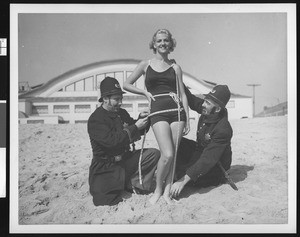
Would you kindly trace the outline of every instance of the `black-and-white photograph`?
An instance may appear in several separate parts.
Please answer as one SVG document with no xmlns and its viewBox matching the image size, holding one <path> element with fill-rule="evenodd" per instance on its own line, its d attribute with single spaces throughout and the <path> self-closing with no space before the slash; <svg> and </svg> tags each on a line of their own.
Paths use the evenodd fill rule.
<svg viewBox="0 0 300 237">
<path fill-rule="evenodd" d="M 294 233 L 296 229 L 296 21 L 296 4 L 159 4 L 70 4 L 10 4 L 10 214 L 10 233 L 238 233 Z"/>
</svg>

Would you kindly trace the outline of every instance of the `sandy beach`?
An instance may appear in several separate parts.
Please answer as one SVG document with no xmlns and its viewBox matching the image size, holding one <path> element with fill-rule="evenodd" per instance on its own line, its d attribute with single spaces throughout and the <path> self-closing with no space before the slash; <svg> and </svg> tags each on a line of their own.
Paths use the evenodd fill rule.
<svg viewBox="0 0 300 237">
<path fill-rule="evenodd" d="M 50 224 L 284 224 L 288 223 L 288 189 L 287 116 L 274 117 L 234 120 L 230 121 L 234 132 L 232 141 L 233 161 L 229 174 L 239 190 L 235 191 L 228 184 L 200 189 L 188 187 L 183 192 L 175 205 L 168 205 L 161 199 L 153 206 L 148 203 L 151 194 L 147 195 L 139 195 L 123 192 L 124 201 L 115 206 L 106 206 L 94 207 L 88 184 L 88 172 L 92 154 L 86 124 L 32 125 L 19 125 L 19 225 Z M 157 147 L 152 131 L 146 137 L 145 147 Z M 192 128 L 189 137 L 195 138 L 195 123 Z M 140 140 L 135 147 L 140 148 Z"/>
</svg>

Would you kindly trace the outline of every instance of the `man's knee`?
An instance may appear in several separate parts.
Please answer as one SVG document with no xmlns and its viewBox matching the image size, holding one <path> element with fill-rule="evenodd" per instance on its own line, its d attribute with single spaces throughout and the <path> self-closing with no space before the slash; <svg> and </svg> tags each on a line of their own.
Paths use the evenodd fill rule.
<svg viewBox="0 0 300 237">
<path fill-rule="evenodd" d="M 160 151 L 158 149 L 154 148 L 149 148 L 148 151 L 149 149 L 149 154 L 152 158 L 153 157 L 154 160 L 158 160 L 160 157 Z"/>
<path fill-rule="evenodd" d="M 155 148 L 151 148 L 151 151 L 153 155 L 155 158 L 156 159 L 158 160 L 159 159 L 161 154 L 159 150 Z"/>
<path fill-rule="evenodd" d="M 148 148 L 144 151 L 143 156 L 145 161 L 145 159 L 147 160 L 151 160 L 153 162 L 157 163 L 160 157 L 160 151 L 158 149 L 154 148 Z"/>
<path fill-rule="evenodd" d="M 197 142 L 193 140 L 188 139 L 184 137 L 181 140 L 180 144 L 179 145 L 179 149 L 184 150 L 195 150 L 196 148 Z"/>
</svg>

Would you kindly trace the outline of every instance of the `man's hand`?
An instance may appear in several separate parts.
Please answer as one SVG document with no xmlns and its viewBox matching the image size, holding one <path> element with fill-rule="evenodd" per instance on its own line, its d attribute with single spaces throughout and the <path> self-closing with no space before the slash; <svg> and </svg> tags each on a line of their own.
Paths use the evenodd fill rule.
<svg viewBox="0 0 300 237">
<path fill-rule="evenodd" d="M 147 117 L 150 113 L 149 109 L 144 111 L 143 111 L 139 114 L 139 118 L 143 118 Z"/>
<path fill-rule="evenodd" d="M 136 121 L 135 125 L 136 125 L 139 130 L 140 130 L 146 127 L 146 126 L 148 122 L 148 117 L 143 117 L 145 118 L 142 118 Z"/>
<path fill-rule="evenodd" d="M 182 182 L 178 181 L 176 182 L 172 185 L 171 190 L 170 192 L 172 197 L 178 197 L 182 190 L 183 190 L 184 186 Z"/>
<path fill-rule="evenodd" d="M 191 179 L 188 175 L 186 175 L 172 185 L 170 193 L 172 197 L 178 197 L 185 186 Z"/>
</svg>

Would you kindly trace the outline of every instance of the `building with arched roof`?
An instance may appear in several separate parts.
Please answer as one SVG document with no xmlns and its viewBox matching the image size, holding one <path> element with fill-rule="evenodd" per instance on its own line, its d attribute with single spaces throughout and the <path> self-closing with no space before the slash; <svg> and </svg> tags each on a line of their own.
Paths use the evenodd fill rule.
<svg viewBox="0 0 300 237">
<path fill-rule="evenodd" d="M 99 83 L 107 76 L 113 77 L 118 80 L 121 86 L 128 76 L 129 76 L 140 61 L 132 59 L 116 60 L 98 62 L 86 65 L 67 72 L 59 76 L 54 78 L 43 84 L 24 92 L 19 87 L 19 111 L 28 115 L 28 118 L 19 118 L 19 123 L 86 123 L 91 113 L 100 105 L 98 101 L 100 96 Z M 252 117 L 252 97 L 244 96 L 232 93 L 231 98 L 227 105 L 229 115 L 229 119 L 237 119 L 245 117 Z M 145 97 L 132 94 L 128 92 L 124 96 L 122 107 L 126 109 L 133 117 L 137 117 L 140 111 L 148 107 L 148 103 Z M 183 71 L 183 81 L 193 94 L 206 94 L 217 84 L 207 81 L 198 79 Z M 144 89 L 144 80 L 137 80 L 136 86 Z M 190 119 L 198 119 L 198 114 L 190 110 Z"/>
</svg>

